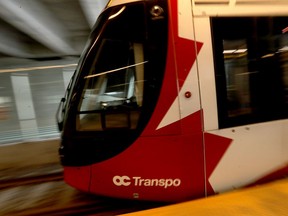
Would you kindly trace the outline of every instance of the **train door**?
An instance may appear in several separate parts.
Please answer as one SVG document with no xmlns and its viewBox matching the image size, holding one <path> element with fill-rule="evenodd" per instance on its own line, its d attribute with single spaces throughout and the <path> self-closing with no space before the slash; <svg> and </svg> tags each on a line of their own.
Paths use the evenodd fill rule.
<svg viewBox="0 0 288 216">
<path fill-rule="evenodd" d="M 200 90 L 198 72 L 198 56 L 202 51 L 203 45 L 203 41 L 198 38 L 195 38 L 195 31 L 194 20 L 190 1 L 177 1 L 178 15 L 178 37 L 175 37 L 176 50 L 176 54 L 175 58 L 177 62 L 177 73 L 179 89 L 178 97 L 177 98 L 179 102 L 181 123 L 182 136 L 184 136 L 185 144 L 190 147 L 190 163 L 187 168 L 187 176 L 191 175 L 192 192 L 193 197 L 202 196 L 200 197 L 206 196 L 205 167 L 205 160 L 203 140 L 203 115 L 200 94 Z"/>
<path fill-rule="evenodd" d="M 201 51 L 202 43 L 194 39 L 194 30 L 191 9 L 191 3 L 188 1 L 173 1 L 169 1 L 170 7 L 169 39 L 166 70 L 166 79 L 164 78 L 162 89 L 166 91 L 159 99 L 158 103 L 164 105 L 157 115 L 159 119 L 156 132 L 165 140 L 166 144 L 171 143 L 175 139 L 170 151 L 166 146 L 167 152 L 172 151 L 170 155 L 174 155 L 174 165 L 177 171 L 171 169 L 171 171 L 181 175 L 183 188 L 185 188 L 185 192 L 181 192 L 183 197 L 190 198 L 202 197 L 205 196 L 205 183 L 204 162 L 202 112 L 200 102 L 198 77 L 197 68 L 197 56 Z M 172 91 L 173 87 L 176 91 Z"/>
<path fill-rule="evenodd" d="M 287 83 L 286 79 L 287 51 L 287 7 L 286 3 L 274 5 L 270 2 L 230 1 L 211 4 L 195 0 L 193 11 L 194 15 L 196 39 L 203 41 L 203 46 L 198 59 L 201 93 L 204 121 L 204 133 L 207 193 L 221 192 L 244 186 L 265 180 L 279 178 L 287 173 L 287 116 Z"/>
</svg>

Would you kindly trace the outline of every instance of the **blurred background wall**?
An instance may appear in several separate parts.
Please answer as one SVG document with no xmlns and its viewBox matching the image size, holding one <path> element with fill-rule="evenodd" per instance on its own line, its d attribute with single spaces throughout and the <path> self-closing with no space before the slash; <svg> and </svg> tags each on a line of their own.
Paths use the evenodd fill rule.
<svg viewBox="0 0 288 216">
<path fill-rule="evenodd" d="M 64 94 L 65 89 L 77 65 L 78 60 L 85 44 L 91 29 L 100 13 L 109 0 L 0 0 L 0 111 L 0 144 L 8 144 L 34 140 L 41 140 L 59 137 L 55 116 L 58 105 Z"/>
</svg>

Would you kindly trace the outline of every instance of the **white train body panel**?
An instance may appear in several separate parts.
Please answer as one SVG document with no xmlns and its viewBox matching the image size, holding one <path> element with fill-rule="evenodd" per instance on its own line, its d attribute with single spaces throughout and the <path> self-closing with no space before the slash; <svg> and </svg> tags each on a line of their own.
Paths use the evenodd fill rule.
<svg viewBox="0 0 288 216">
<path fill-rule="evenodd" d="M 233 141 L 225 154 L 211 176 L 209 180 L 215 191 L 219 192 L 241 187 L 256 181 L 267 175 L 287 166 L 288 162 L 288 138 L 287 134 L 288 124 L 288 120 L 280 120 L 271 122 L 263 123 L 219 130 L 216 130 L 209 132 L 214 134 L 231 138 Z"/>
</svg>

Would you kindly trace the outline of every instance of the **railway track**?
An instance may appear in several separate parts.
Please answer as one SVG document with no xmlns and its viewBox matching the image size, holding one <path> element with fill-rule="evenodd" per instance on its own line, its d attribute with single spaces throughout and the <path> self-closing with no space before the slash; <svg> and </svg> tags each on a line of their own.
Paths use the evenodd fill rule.
<svg viewBox="0 0 288 216">
<path fill-rule="evenodd" d="M 61 172 L 34 177 L 28 177 L 10 180 L 1 181 L 0 188 L 0 215 L 17 215 L 21 216 L 56 215 L 95 215 L 93 216 L 102 215 L 116 215 L 147 209 L 164 205 L 163 203 L 144 202 L 114 199 L 97 196 L 81 192 L 65 184 Z"/>
<path fill-rule="evenodd" d="M 0 183 L 0 190 L 6 189 L 8 188 L 21 186 L 25 185 L 34 184 L 52 181 L 58 181 L 63 180 L 63 173 L 61 172 L 55 172 L 57 173 L 52 173 L 36 176 L 30 176 L 18 178 L 9 179 L 1 180 Z"/>
</svg>

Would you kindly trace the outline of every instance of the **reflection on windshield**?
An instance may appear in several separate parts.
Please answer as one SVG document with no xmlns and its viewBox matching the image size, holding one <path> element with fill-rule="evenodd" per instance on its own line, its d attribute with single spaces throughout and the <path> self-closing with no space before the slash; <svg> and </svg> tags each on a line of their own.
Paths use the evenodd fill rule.
<svg viewBox="0 0 288 216">
<path fill-rule="evenodd" d="M 137 66 L 143 64 L 147 63 L 149 61 L 144 61 L 146 62 L 141 62 L 136 64 L 125 66 L 127 67 L 118 68 L 113 70 L 102 72 L 98 74 L 90 75 L 83 78 L 85 79 L 90 78 L 106 74 L 114 72 L 120 71 L 124 69 L 126 69 Z"/>
</svg>

